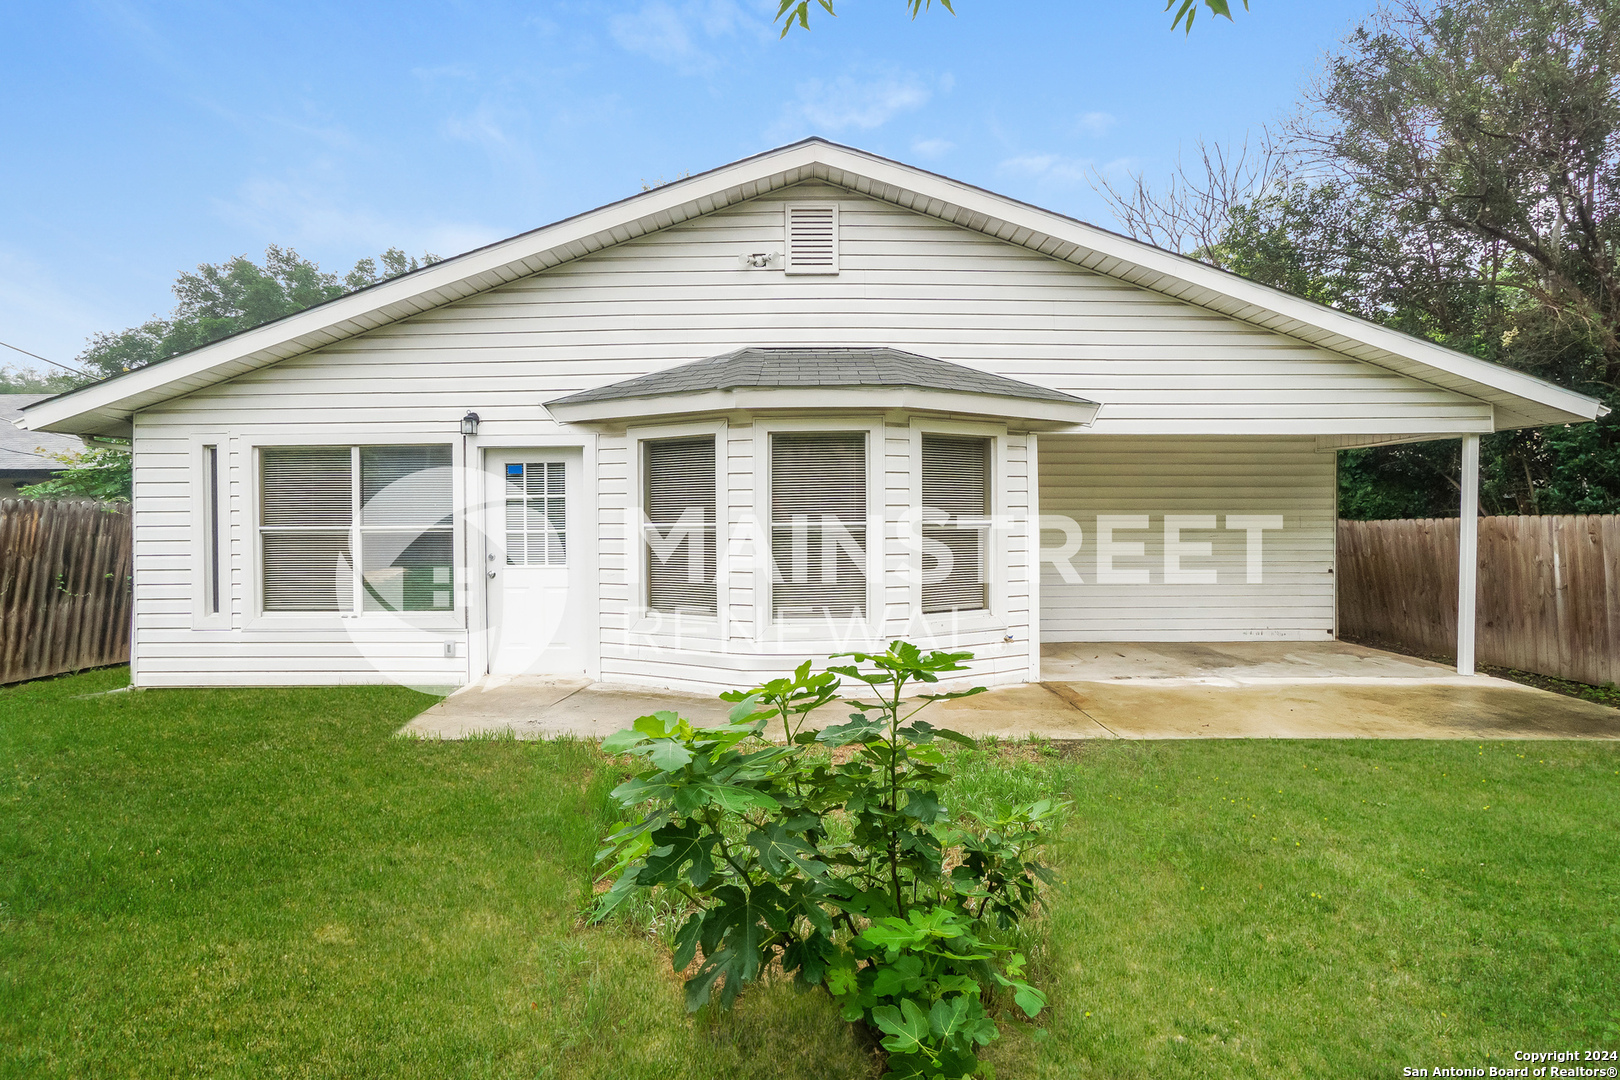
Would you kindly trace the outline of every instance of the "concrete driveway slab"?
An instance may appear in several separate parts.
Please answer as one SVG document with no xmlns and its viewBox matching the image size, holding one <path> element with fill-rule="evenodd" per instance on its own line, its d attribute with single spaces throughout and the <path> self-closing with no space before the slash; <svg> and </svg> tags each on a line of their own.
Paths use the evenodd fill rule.
<svg viewBox="0 0 1620 1080">
<path fill-rule="evenodd" d="M 1620 738 L 1620 711 L 1491 677 L 1461 677 L 1444 665 L 1342 642 L 1241 642 L 1233 643 L 1062 644 L 1042 647 L 1046 683 L 1006 687 L 931 707 L 923 718 L 977 737 L 1076 739 L 1273 738 Z M 451 739 L 484 734 L 510 734 L 519 738 L 605 737 L 649 713 L 671 709 L 701 725 L 724 724 L 730 707 L 712 696 L 567 678 L 491 676 L 432 706 L 404 728 L 400 734 Z M 823 713 L 824 723 L 842 723 L 850 709 L 833 705 Z"/>
<path fill-rule="evenodd" d="M 1067 684 L 1066 689 L 1075 706 L 1122 739 L 1219 738 L 1620 739 L 1620 710 L 1494 679 L 1476 685 L 1293 682 L 1286 684 L 1235 686 L 1189 685 L 1173 686 L 1128 682 Z"/>
</svg>

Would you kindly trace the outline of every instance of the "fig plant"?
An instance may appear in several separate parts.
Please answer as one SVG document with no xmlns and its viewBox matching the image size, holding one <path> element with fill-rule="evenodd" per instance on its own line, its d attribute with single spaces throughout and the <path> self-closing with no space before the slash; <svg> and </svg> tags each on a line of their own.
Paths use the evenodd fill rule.
<svg viewBox="0 0 1620 1080">
<path fill-rule="evenodd" d="M 1045 995 L 1025 978 L 1025 958 L 1007 943 L 1053 875 L 1037 855 L 1061 806 L 1046 800 L 985 815 L 952 815 L 943 800 L 949 764 L 940 741 L 972 745 L 972 739 L 915 718 L 931 703 L 974 695 L 984 689 L 908 695 L 908 686 L 935 684 L 943 674 L 965 670 L 972 653 L 923 650 L 898 640 L 882 652 L 839 654 L 825 670 L 812 674 L 810 663 L 751 690 L 721 695 L 734 704 L 727 725 L 701 728 L 668 711 L 646 716 L 604 741 L 603 750 L 639 758 L 645 767 L 612 793 L 631 818 L 617 825 L 598 854 L 613 882 L 594 907 L 593 921 L 605 919 L 637 890 L 660 886 L 683 894 L 691 909 L 675 935 L 673 965 L 678 972 L 696 966 L 685 984 L 686 1007 L 694 1011 L 712 1000 L 729 1009 L 745 986 L 776 964 L 803 988 L 820 988 L 838 1001 L 845 1020 L 865 1026 L 887 1053 L 887 1077 L 953 1080 L 981 1074 L 978 1051 L 999 1035 L 987 1007 L 1001 990 L 1031 1019 L 1047 1005 Z M 815 729 L 812 714 L 839 699 L 845 680 L 862 685 L 846 723 Z"/>
</svg>

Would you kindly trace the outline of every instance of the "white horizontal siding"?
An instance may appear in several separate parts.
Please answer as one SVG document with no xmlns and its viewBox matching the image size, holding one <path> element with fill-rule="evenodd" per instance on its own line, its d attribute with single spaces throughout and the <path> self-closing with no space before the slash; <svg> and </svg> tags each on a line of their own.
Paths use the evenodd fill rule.
<svg viewBox="0 0 1620 1080">
<path fill-rule="evenodd" d="M 1476 428 L 1489 419 L 1488 407 L 1446 391 L 884 203 L 819 183 L 786 190 L 605 249 L 160 405 L 137 416 L 136 657 L 141 682 L 323 681 L 403 676 L 451 681 L 466 660 L 389 654 L 386 636 L 361 627 L 307 662 L 244 610 L 252 593 L 254 538 L 247 534 L 246 450 L 266 436 L 332 443 L 443 437 L 469 408 L 480 412 L 485 443 L 512 445 L 557 434 L 541 403 L 564 394 L 747 345 L 889 345 L 1062 389 L 1103 402 L 1097 434 L 1169 434 L 1173 448 L 1190 436 L 1263 432 L 1345 438 Z M 631 637 L 631 567 L 640 543 L 626 517 L 629 468 L 625 438 L 609 435 L 599 441 L 597 550 L 604 675 L 707 685 L 716 681 L 698 665 L 653 661 Z M 1080 608 L 1043 585 L 1043 628 L 1061 634 L 1243 634 L 1257 619 L 1273 632 L 1331 633 L 1331 606 L 1317 583 L 1300 603 L 1277 601 L 1276 619 L 1197 607 L 1173 618 L 1142 597 Z M 230 433 L 229 631 L 192 631 L 191 444 L 197 431 Z M 784 200 L 836 198 L 841 208 L 841 273 L 795 278 L 738 265 L 742 252 L 780 249 Z M 987 673 L 1016 672 L 1027 645 L 1032 599 L 1021 538 L 1009 533 L 1004 554 L 1006 634 L 981 632 Z M 786 659 L 761 646 L 757 607 L 766 597 L 743 547 L 730 568 L 724 651 L 770 666 Z M 1267 504 L 1269 486 L 1309 486 L 1332 459 L 1255 452 L 1222 459 L 1247 485 L 1240 504 Z M 722 500 L 733 525 L 754 509 L 754 433 L 740 421 L 729 426 Z M 878 447 L 873 476 L 892 512 L 906 501 L 905 432 L 891 427 Z M 900 632 L 909 626 L 908 593 L 896 583 L 883 589 L 882 630 Z M 1005 475 L 1012 505 L 1028 499 L 1028 462 L 1020 465 L 1014 438 Z M 1276 550 L 1290 574 L 1305 575 L 1320 551 Z M 1046 511 L 1080 497 L 1042 481 Z M 1152 505 L 1154 500 L 1121 490 L 1114 513 Z M 893 569 L 904 561 L 888 536 L 880 561 Z M 1043 438 L 1041 460 L 1070 443 Z M 1270 612 L 1261 597 L 1247 608 Z"/>
<path fill-rule="evenodd" d="M 1044 436 L 1039 440 L 1041 514 L 1072 519 L 1084 530 L 1083 546 L 1070 562 L 1084 583 L 1068 584 L 1051 561 L 1042 563 L 1041 634 L 1043 641 L 1212 641 L 1257 639 L 1330 639 L 1335 633 L 1335 466 L 1333 454 L 1316 451 L 1314 439 L 1216 438 L 1163 439 L 1113 436 Z M 1214 569 L 1215 584 L 1166 584 L 1163 531 L 1165 515 L 1214 515 L 1217 529 L 1183 532 L 1182 541 L 1211 543 L 1212 557 L 1183 560 L 1184 570 Z M 1115 532 L 1115 542 L 1142 542 L 1144 556 L 1114 559 L 1117 570 L 1147 570 L 1148 583 L 1104 584 L 1098 580 L 1098 518 L 1101 514 L 1147 516 L 1149 529 Z M 1277 515 L 1284 528 L 1263 533 L 1262 582 L 1247 582 L 1247 533 L 1226 528 L 1228 515 Z M 1046 533 L 1045 548 L 1057 548 L 1063 536 L 1053 528 Z"/>
<path fill-rule="evenodd" d="M 1261 430 L 1315 434 L 1447 430 L 1488 419 L 1488 408 L 1470 399 L 872 199 L 813 184 L 726 209 L 344 341 L 161 407 L 166 413 L 199 413 L 228 424 L 274 423 L 281 409 L 315 422 L 353 425 L 449 422 L 470 406 L 495 425 L 543 419 L 541 400 L 744 345 L 888 344 L 1082 394 L 1104 403 L 1096 432 Z M 833 277 L 796 277 L 739 266 L 739 253 L 781 248 L 782 202 L 805 197 L 837 199 L 842 209 L 841 272 Z"/>
</svg>

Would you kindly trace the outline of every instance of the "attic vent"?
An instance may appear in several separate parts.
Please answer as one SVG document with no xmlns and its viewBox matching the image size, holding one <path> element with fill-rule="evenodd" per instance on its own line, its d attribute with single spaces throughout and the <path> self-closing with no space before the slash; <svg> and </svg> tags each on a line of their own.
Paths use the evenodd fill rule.
<svg viewBox="0 0 1620 1080">
<path fill-rule="evenodd" d="M 837 274 L 839 270 L 838 245 L 838 205 L 831 203 L 789 205 L 786 209 L 786 249 L 785 270 L 786 274 Z"/>
</svg>

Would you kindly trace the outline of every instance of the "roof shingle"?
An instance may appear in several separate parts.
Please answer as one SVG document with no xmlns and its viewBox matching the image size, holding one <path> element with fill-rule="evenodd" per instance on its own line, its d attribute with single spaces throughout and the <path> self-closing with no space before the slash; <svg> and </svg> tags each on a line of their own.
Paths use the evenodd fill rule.
<svg viewBox="0 0 1620 1080">
<path fill-rule="evenodd" d="M 1023 399 L 1083 404 L 1094 404 L 1063 392 L 888 347 L 751 347 L 590 389 L 547 402 L 548 406 L 663 396 L 744 387 L 818 387 L 903 386 Z"/>
</svg>

